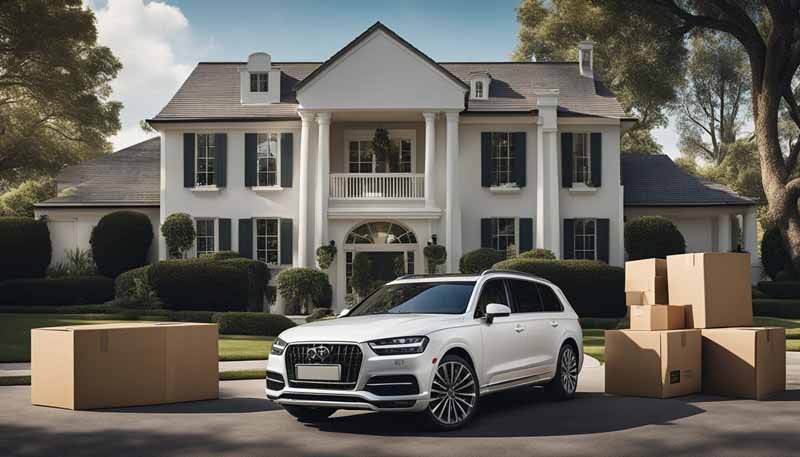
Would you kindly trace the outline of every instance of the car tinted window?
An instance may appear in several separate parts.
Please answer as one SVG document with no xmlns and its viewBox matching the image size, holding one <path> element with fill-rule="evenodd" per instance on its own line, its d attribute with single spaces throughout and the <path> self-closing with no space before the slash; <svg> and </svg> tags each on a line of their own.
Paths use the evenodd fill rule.
<svg viewBox="0 0 800 457">
<path fill-rule="evenodd" d="M 511 288 L 511 292 L 514 300 L 514 305 L 512 308 L 512 313 L 518 313 L 539 312 L 544 311 L 539 293 L 537 283 L 531 281 L 519 280 L 510 280 L 509 283 Z"/>
<path fill-rule="evenodd" d="M 542 284 L 538 285 L 540 295 L 541 295 L 543 306 L 545 312 L 563 312 L 563 306 L 555 292 L 550 286 Z"/>
<path fill-rule="evenodd" d="M 347 316 L 354 316 L 378 314 L 460 314 L 465 312 L 475 284 L 474 282 L 422 282 L 418 283 L 405 283 L 384 286 L 369 296 L 352 310 Z"/>
<path fill-rule="evenodd" d="M 509 305 L 503 280 L 499 279 L 494 279 L 486 282 L 483 287 L 477 305 L 475 315 L 477 317 L 481 317 L 485 316 L 486 305 L 493 303 L 502 304 L 507 306 Z"/>
</svg>

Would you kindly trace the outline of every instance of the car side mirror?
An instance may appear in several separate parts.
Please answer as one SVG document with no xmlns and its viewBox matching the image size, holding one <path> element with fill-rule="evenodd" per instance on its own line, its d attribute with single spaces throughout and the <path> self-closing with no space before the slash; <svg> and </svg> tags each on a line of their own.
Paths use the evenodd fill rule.
<svg viewBox="0 0 800 457">
<path fill-rule="evenodd" d="M 496 317 L 510 316 L 511 311 L 509 307 L 505 305 L 496 303 L 489 303 L 486 307 L 486 320 L 488 324 L 491 324 Z"/>
<path fill-rule="evenodd" d="M 348 315 L 351 309 L 350 308 L 346 308 L 340 312 L 337 316 L 338 318 L 344 317 Z"/>
</svg>

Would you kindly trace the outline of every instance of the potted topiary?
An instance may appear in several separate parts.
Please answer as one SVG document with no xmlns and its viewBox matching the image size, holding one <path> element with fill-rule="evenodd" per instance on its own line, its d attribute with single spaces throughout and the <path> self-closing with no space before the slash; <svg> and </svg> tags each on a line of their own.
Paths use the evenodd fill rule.
<svg viewBox="0 0 800 457">
<path fill-rule="evenodd" d="M 436 274 L 438 266 L 443 264 L 446 262 L 447 256 L 446 248 L 442 245 L 430 243 L 424 248 L 423 253 L 426 260 L 428 274 Z"/>
<path fill-rule="evenodd" d="M 337 251 L 337 249 L 335 245 L 335 241 L 331 240 L 329 244 L 318 247 L 316 251 L 316 255 L 317 263 L 320 269 L 327 270 L 330 266 L 335 258 Z"/>
<path fill-rule="evenodd" d="M 185 213 L 174 213 L 167 217 L 162 224 L 161 232 L 165 239 L 169 256 L 171 258 L 183 258 L 186 251 L 191 248 L 196 237 L 196 234 L 193 221 L 189 215 Z"/>
</svg>

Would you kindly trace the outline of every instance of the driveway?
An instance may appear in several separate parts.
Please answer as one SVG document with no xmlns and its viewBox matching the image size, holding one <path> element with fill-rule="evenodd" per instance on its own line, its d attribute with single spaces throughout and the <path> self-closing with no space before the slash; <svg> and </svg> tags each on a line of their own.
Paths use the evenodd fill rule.
<svg viewBox="0 0 800 457">
<path fill-rule="evenodd" d="M 584 368 L 576 399 L 558 404 L 547 400 L 537 388 L 486 397 L 476 421 L 465 429 L 441 435 L 417 431 L 414 417 L 340 411 L 327 424 L 303 425 L 263 399 L 263 381 L 234 381 L 221 383 L 221 400 L 171 405 L 76 412 L 29 405 L 29 387 L 0 387 L 0 455 L 23 456 L 68 455 L 108 456 L 171 455 L 281 455 L 390 455 L 461 456 L 484 455 L 702 455 L 797 455 L 800 451 L 800 354 L 788 354 L 787 373 L 789 391 L 772 401 L 760 402 L 697 395 L 665 400 L 607 396 L 603 392 L 603 367 Z"/>
</svg>

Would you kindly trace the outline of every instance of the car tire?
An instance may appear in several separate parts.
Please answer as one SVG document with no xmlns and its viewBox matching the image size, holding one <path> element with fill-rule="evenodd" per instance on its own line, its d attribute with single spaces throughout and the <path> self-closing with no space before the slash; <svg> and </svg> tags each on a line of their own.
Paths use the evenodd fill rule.
<svg viewBox="0 0 800 457">
<path fill-rule="evenodd" d="M 578 374 L 578 352 L 572 344 L 564 343 L 560 349 L 556 365 L 556 373 L 553 379 L 547 384 L 546 389 L 551 396 L 557 400 L 566 400 L 573 397 L 577 388 Z"/>
<path fill-rule="evenodd" d="M 334 408 L 314 407 L 303 406 L 283 405 L 283 407 L 288 413 L 296 418 L 300 422 L 306 423 L 321 422 L 326 420 L 338 410 Z"/>
<path fill-rule="evenodd" d="M 478 378 L 471 364 L 461 357 L 453 354 L 444 356 L 438 365 L 431 386 L 431 400 L 425 410 L 421 414 L 427 429 L 435 431 L 443 431 L 454 430 L 462 427 L 470 421 L 476 412 L 480 393 Z"/>
</svg>

